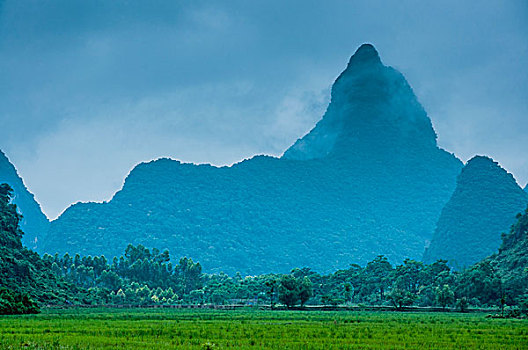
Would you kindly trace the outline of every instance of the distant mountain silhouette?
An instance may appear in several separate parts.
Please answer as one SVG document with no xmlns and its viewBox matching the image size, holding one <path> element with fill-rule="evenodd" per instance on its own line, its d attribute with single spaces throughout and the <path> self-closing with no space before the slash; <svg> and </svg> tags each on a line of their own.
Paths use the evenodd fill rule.
<svg viewBox="0 0 528 350">
<path fill-rule="evenodd" d="M 22 239 L 22 243 L 26 246 L 33 249 L 37 246 L 39 240 L 47 233 L 49 222 L 47 218 L 43 213 L 40 206 L 34 198 L 34 195 L 29 192 L 17 172 L 15 168 L 4 153 L 0 149 L 0 184 L 7 183 L 13 188 L 14 194 L 13 203 L 17 205 L 18 212 L 23 215 L 20 225 L 25 234 Z"/>
<path fill-rule="evenodd" d="M 470 266 L 495 252 L 499 248 L 501 241 L 501 233 L 509 232 L 511 226 L 516 220 L 516 215 L 524 210 L 528 204 L 528 196 L 519 186 L 513 177 L 489 157 L 477 156 L 470 160 L 463 169 L 457 180 L 457 187 L 450 200 L 442 212 L 432 239 L 430 246 L 424 255 L 424 262 L 432 262 L 437 259 L 447 259 L 452 266 L 459 268 Z"/>
<path fill-rule="evenodd" d="M 126 178 L 123 188 L 107 203 L 79 203 L 71 206 L 56 220 L 52 222 L 45 244 L 40 247 L 41 252 L 119 255 L 128 243 L 169 249 L 172 256 L 189 256 L 201 262 L 206 271 L 233 273 L 287 272 L 294 267 L 308 266 L 323 272 L 345 267 L 352 263 L 364 263 L 383 253 L 396 263 L 408 257 L 419 259 L 443 208 L 453 193 L 462 164 L 455 156 L 439 148 L 431 122 L 406 80 L 398 71 L 382 64 L 373 45 L 365 44 L 358 49 L 333 85 L 331 101 L 325 114 L 312 131 L 296 142 L 280 158 L 257 156 L 228 167 L 186 164 L 167 158 L 137 165 Z"/>
</svg>

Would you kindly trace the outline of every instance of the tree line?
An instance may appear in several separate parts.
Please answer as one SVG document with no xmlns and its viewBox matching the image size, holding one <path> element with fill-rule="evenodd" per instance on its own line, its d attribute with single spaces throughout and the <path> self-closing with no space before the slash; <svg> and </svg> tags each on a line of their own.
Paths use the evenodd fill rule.
<svg viewBox="0 0 528 350">
<path fill-rule="evenodd" d="M 173 263 L 168 250 L 149 249 L 141 245 L 127 245 L 123 255 L 109 260 L 104 256 L 39 255 L 22 246 L 21 239 L 23 233 L 19 227 L 21 217 L 11 202 L 12 189 L 3 183 L 0 188 L 0 313 L 26 313 L 38 311 L 37 304 L 112 305 L 247 304 L 283 305 L 289 307 L 311 305 L 386 305 L 399 309 L 409 306 L 423 306 L 456 307 L 462 311 L 470 307 L 512 306 L 526 312 L 528 305 L 528 272 L 525 253 L 528 245 L 528 211 L 519 215 L 509 235 L 503 235 L 503 245 L 497 256 L 493 256 L 462 271 L 453 271 L 444 259 L 430 264 L 408 259 L 400 264 L 392 265 L 385 256 L 378 256 L 364 266 L 352 264 L 347 268 L 327 274 L 321 274 L 307 267 L 293 269 L 287 274 L 272 273 L 250 276 L 203 273 L 201 264 L 185 257 Z"/>
<path fill-rule="evenodd" d="M 306 267 L 293 269 L 289 274 L 267 274 L 249 276 L 203 273 L 201 265 L 188 258 L 182 258 L 173 266 L 168 250 L 149 249 L 141 245 L 128 245 L 123 256 L 109 261 L 103 256 L 95 257 L 44 255 L 43 260 L 56 273 L 70 283 L 82 286 L 86 292 L 75 302 L 86 304 L 176 305 L 181 304 L 264 304 L 273 306 L 279 303 L 288 307 L 310 305 L 386 305 L 400 309 L 409 306 L 457 307 L 461 312 L 470 307 L 493 307 L 502 304 L 526 307 L 527 295 L 514 295 L 506 291 L 499 272 L 487 261 L 460 272 L 452 270 L 444 259 L 430 264 L 408 259 L 401 264 L 392 265 L 385 256 L 378 256 L 364 267 L 354 264 L 330 274 L 320 274 Z"/>
</svg>

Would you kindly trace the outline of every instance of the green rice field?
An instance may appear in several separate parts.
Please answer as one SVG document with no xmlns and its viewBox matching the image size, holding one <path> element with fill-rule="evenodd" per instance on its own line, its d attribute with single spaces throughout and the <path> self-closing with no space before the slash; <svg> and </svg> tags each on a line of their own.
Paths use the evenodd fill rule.
<svg viewBox="0 0 528 350">
<path fill-rule="evenodd" d="M 414 312 L 305 311 L 219 310 L 190 309 L 55 309 L 44 309 L 40 315 L 10 316 L 0 316 L 0 349 L 7 349 L 528 349 L 528 320 L 485 318 L 486 314 L 434 313 Z"/>
</svg>

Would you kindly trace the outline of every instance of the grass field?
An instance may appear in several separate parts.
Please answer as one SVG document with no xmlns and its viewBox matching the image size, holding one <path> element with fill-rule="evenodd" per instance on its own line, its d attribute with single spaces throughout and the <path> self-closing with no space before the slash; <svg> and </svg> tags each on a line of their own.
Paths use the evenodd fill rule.
<svg viewBox="0 0 528 350">
<path fill-rule="evenodd" d="M 29 316 L 0 316 L 0 349 L 113 349 L 117 348 L 132 349 L 261 349 L 491 349 L 528 349 L 528 320 L 487 319 L 484 314 L 434 313 L 296 311 L 273 311 L 239 310 L 220 311 L 195 309 L 191 310 L 167 309 L 45 309 L 42 314 Z"/>
</svg>

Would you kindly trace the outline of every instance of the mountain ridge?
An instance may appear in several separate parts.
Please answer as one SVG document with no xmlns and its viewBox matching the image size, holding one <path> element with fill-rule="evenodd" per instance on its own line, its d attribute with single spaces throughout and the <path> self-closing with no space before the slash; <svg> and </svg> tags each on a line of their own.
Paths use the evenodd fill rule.
<svg viewBox="0 0 528 350">
<path fill-rule="evenodd" d="M 176 256 L 190 256 L 201 263 L 210 272 L 245 273 L 288 271 L 293 267 L 309 266 L 323 272 L 345 267 L 352 263 L 365 263 L 384 253 L 394 262 L 420 256 L 444 205 L 454 190 L 462 162 L 437 146 L 435 133 L 430 120 L 403 75 L 390 67 L 384 66 L 372 45 L 362 45 L 351 58 L 344 72 L 339 75 L 332 88 L 332 99 L 326 112 L 311 132 L 301 138 L 310 142 L 296 142 L 280 157 L 256 156 L 227 167 L 190 164 L 168 159 L 161 159 L 138 165 L 128 175 L 121 190 L 107 203 L 82 203 L 71 206 L 56 220 L 51 223 L 47 241 L 39 250 L 43 252 L 118 255 L 128 243 L 167 248 Z"/>
<path fill-rule="evenodd" d="M 432 262 L 438 259 L 447 259 L 454 267 L 461 268 L 469 266 L 485 258 L 497 250 L 500 245 L 502 232 L 507 232 L 515 220 L 516 215 L 528 205 L 528 196 L 517 183 L 513 176 L 492 159 L 486 156 L 476 156 L 469 160 L 458 177 L 455 191 L 443 210 L 438 222 L 430 245 L 424 254 L 424 262 Z"/>
</svg>

